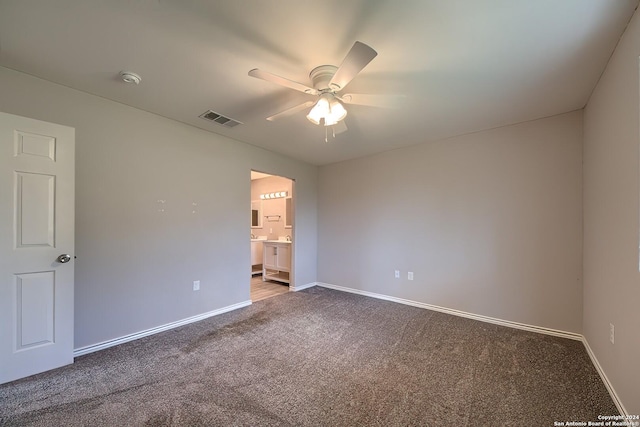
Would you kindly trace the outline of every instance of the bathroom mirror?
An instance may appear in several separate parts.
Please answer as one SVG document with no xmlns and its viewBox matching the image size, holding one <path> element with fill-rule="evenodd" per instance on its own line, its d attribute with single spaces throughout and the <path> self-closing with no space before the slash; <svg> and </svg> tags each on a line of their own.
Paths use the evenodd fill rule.
<svg viewBox="0 0 640 427">
<path fill-rule="evenodd" d="M 262 228 L 262 200 L 252 200 L 251 203 L 251 229 L 258 228 Z"/>
<path fill-rule="evenodd" d="M 292 198 L 288 196 L 285 200 L 285 228 L 292 228 L 292 221 L 293 217 L 292 208 Z"/>
</svg>

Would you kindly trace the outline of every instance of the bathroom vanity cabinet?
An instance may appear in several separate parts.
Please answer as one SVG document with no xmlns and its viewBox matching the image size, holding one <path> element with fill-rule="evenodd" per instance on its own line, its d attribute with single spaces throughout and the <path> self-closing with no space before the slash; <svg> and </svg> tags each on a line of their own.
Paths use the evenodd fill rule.
<svg viewBox="0 0 640 427">
<path fill-rule="evenodd" d="M 251 273 L 252 275 L 261 273 L 263 266 L 263 244 L 264 240 L 258 239 L 251 239 Z"/>
<path fill-rule="evenodd" d="M 278 281 L 284 283 L 290 283 L 291 259 L 291 242 L 283 241 L 272 241 L 266 240 L 263 245 L 263 281 L 270 280 Z"/>
</svg>

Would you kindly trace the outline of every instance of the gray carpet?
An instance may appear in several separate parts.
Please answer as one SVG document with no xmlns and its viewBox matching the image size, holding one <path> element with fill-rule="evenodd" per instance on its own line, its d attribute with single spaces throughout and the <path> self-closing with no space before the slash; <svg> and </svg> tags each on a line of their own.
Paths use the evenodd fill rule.
<svg viewBox="0 0 640 427">
<path fill-rule="evenodd" d="M 618 414 L 581 342 L 507 328 L 398 304 L 322 288 L 313 288 L 260 301 L 249 307 L 78 358 L 73 365 L 0 386 L 0 425 L 67 426 L 235 426 L 371 426 L 419 425 L 424 426 L 553 426 L 555 421 L 596 421 L 598 415 Z"/>
</svg>

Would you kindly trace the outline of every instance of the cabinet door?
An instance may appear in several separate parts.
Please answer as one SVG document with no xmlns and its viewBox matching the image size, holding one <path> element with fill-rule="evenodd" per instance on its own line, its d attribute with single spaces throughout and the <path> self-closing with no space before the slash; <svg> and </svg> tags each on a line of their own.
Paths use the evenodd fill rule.
<svg viewBox="0 0 640 427">
<path fill-rule="evenodd" d="M 263 264 L 265 268 L 273 269 L 277 269 L 277 265 L 276 260 L 277 249 L 278 249 L 276 245 L 268 244 L 264 244 L 263 251 Z"/>
<path fill-rule="evenodd" d="M 263 262 L 263 242 L 255 242 L 256 246 L 256 264 L 259 264 Z"/>
<path fill-rule="evenodd" d="M 257 247 L 256 242 L 251 241 L 251 265 L 255 265 L 259 263 L 257 260 L 258 260 L 257 255 Z"/>
<path fill-rule="evenodd" d="M 282 245 L 278 245 L 277 260 L 276 269 L 286 271 L 290 271 L 291 261 L 291 255 L 290 244 L 284 244 Z"/>
<path fill-rule="evenodd" d="M 263 258 L 262 247 L 263 243 L 259 241 L 252 241 L 251 244 L 251 265 L 255 265 L 260 264 L 263 262 Z"/>
</svg>

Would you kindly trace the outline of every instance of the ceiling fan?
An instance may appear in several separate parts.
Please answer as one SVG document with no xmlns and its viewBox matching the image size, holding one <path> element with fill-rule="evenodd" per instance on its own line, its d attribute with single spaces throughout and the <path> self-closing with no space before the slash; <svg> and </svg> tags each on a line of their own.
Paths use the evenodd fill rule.
<svg viewBox="0 0 640 427">
<path fill-rule="evenodd" d="M 348 114 L 342 103 L 349 104 L 382 107 L 397 107 L 402 96 L 396 95 L 348 94 L 339 94 L 357 75 L 363 69 L 377 56 L 377 52 L 366 44 L 356 41 L 339 67 L 331 65 L 322 65 L 315 68 L 310 72 L 312 87 L 257 69 L 252 69 L 247 75 L 261 79 L 317 97 L 316 101 L 308 101 L 270 116 L 266 120 L 273 121 L 294 114 L 313 106 L 307 115 L 308 120 L 317 125 L 334 126 L 334 134 L 347 130 L 343 120 Z"/>
</svg>

